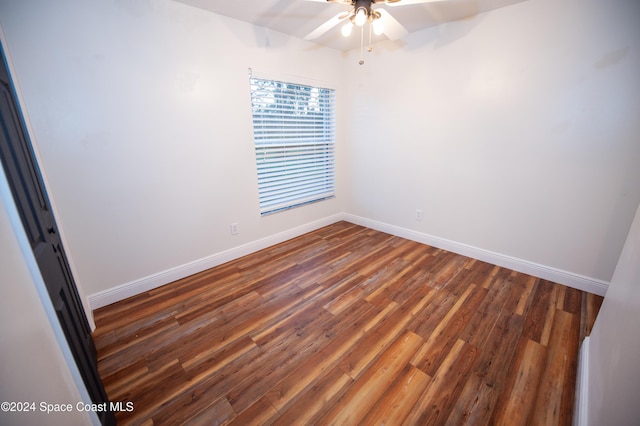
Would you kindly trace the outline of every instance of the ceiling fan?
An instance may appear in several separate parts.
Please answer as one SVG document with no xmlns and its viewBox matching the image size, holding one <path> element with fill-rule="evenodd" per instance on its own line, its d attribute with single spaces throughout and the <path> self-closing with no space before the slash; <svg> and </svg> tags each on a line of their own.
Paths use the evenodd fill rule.
<svg viewBox="0 0 640 426">
<path fill-rule="evenodd" d="M 369 43 L 368 52 L 372 50 L 371 44 L 372 32 L 378 35 L 383 34 L 391 40 L 397 40 L 408 34 L 407 30 L 388 12 L 384 9 L 379 8 L 374 10 L 371 6 L 379 4 L 386 4 L 390 6 L 402 6 L 433 2 L 442 0 L 306 0 L 311 1 L 327 3 L 335 3 L 350 6 L 351 10 L 340 13 L 336 15 L 318 27 L 306 36 L 304 40 L 315 40 L 340 23 L 346 20 L 346 23 L 341 30 L 343 36 L 348 37 L 351 33 L 354 27 L 360 27 L 361 31 L 361 57 L 359 63 L 364 64 L 362 53 L 364 49 L 364 28 L 365 24 L 369 23 Z"/>
</svg>

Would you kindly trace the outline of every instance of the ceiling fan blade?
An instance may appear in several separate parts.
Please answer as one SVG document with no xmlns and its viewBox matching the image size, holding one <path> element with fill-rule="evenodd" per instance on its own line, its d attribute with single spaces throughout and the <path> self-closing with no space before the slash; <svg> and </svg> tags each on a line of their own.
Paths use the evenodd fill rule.
<svg viewBox="0 0 640 426">
<path fill-rule="evenodd" d="M 394 7 L 411 5 L 416 4 L 422 4 L 443 1 L 445 0 L 398 0 L 400 1 L 387 2 L 386 4 L 389 6 Z"/>
<path fill-rule="evenodd" d="M 376 12 L 379 12 L 381 16 L 380 19 L 383 26 L 383 33 L 391 40 L 397 40 L 402 38 L 408 34 L 408 32 L 390 13 L 383 9 L 377 9 Z"/>
<path fill-rule="evenodd" d="M 321 36 L 332 28 L 339 24 L 342 20 L 349 16 L 349 12 L 341 12 L 330 19 L 318 27 L 310 33 L 303 39 L 308 40 L 312 40 L 316 39 Z"/>
<path fill-rule="evenodd" d="M 340 3 L 344 4 L 351 5 L 351 0 L 306 0 L 304 1 L 309 1 L 327 3 Z"/>
</svg>

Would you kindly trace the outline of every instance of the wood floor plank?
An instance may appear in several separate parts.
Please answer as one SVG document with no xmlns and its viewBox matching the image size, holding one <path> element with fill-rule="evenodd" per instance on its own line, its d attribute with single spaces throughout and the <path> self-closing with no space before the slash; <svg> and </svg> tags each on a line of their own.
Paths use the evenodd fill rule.
<svg viewBox="0 0 640 426">
<path fill-rule="evenodd" d="M 549 302 L 546 307 L 547 310 L 545 316 L 545 323 L 541 333 L 539 342 L 544 346 L 548 346 L 552 331 L 556 310 L 557 312 L 556 305 L 559 291 L 558 287 L 560 286 L 553 285 Z"/>
<path fill-rule="evenodd" d="M 570 425 L 572 421 L 573 401 L 573 395 L 571 395 L 575 381 L 575 371 L 578 346 L 579 324 L 579 319 L 577 315 L 573 315 L 563 310 L 558 310 L 554 318 L 554 330 L 549 344 L 547 360 L 538 389 L 535 409 L 532 415 L 531 424 L 538 425 L 552 424 L 557 425 Z"/>
<path fill-rule="evenodd" d="M 306 357 L 316 353 L 327 344 L 327 339 L 319 328 L 302 335 L 300 331 L 294 331 L 295 339 L 292 335 L 283 336 L 285 340 L 292 343 L 277 349 L 269 348 L 268 355 L 262 362 L 270 368 L 255 369 L 250 375 L 232 390 L 228 394 L 229 401 L 239 414 L 260 398 L 287 375 L 289 371 L 298 368 L 303 362 Z"/>
<path fill-rule="evenodd" d="M 478 353 L 478 349 L 459 339 L 437 370 L 425 392 L 421 394 L 418 400 L 402 424 L 407 425 L 432 425 L 443 424 L 454 409 L 455 404 L 473 366 Z"/>
<path fill-rule="evenodd" d="M 537 284 L 541 281 L 535 277 L 527 276 L 523 274 L 519 276 L 523 279 L 524 290 L 519 300 L 514 312 L 519 315 L 523 316 L 527 310 L 527 306 L 534 302 L 539 302 L 539 296 L 535 296 L 531 297 L 534 293 L 537 295 L 536 287 L 541 287 Z M 545 290 L 549 290 L 548 289 L 545 285 Z"/>
<path fill-rule="evenodd" d="M 410 331 L 405 331 L 378 359 L 348 390 L 333 406 L 329 411 L 320 418 L 319 423 L 325 424 L 358 424 L 366 415 L 391 384 L 413 356 L 415 352 L 424 342 L 421 337 Z"/>
<path fill-rule="evenodd" d="M 431 335 L 448 313 L 455 305 L 459 296 L 449 291 L 449 289 L 439 291 L 436 289 L 433 297 L 429 304 L 423 307 L 415 316 L 409 325 L 409 329 L 424 337 L 426 340 Z"/>
<path fill-rule="evenodd" d="M 476 271 L 476 275 L 480 281 L 473 282 L 480 287 L 484 288 L 488 290 L 491 286 L 500 271 L 506 271 L 505 269 L 485 262 L 476 261 L 473 265 L 473 269 Z"/>
<path fill-rule="evenodd" d="M 495 398 L 493 395 L 498 392 L 491 387 L 486 385 L 481 377 L 474 375 L 470 375 L 456 403 L 444 424 L 448 426 L 461 426 L 465 425 L 482 426 L 489 424 L 489 420 L 493 412 L 493 408 L 492 403 Z"/>
<path fill-rule="evenodd" d="M 208 345 L 208 351 L 216 351 L 229 344 L 251 333 L 258 327 L 269 322 L 277 320 L 289 310 L 317 294 L 318 289 L 310 288 L 303 289 L 293 286 L 289 294 L 284 293 L 264 302 L 259 306 L 244 312 L 230 320 L 223 317 L 216 317 L 213 321 L 201 324 L 195 319 L 184 325 L 189 328 L 189 333 L 182 338 L 179 342 L 175 342 L 172 346 L 162 351 L 155 350 L 147 356 L 150 363 L 157 362 L 167 357 L 172 358 L 186 358 L 191 348 L 204 344 Z"/>
<path fill-rule="evenodd" d="M 448 353 L 457 340 L 459 335 L 466 324 L 466 319 L 471 316 L 471 310 L 477 308 L 478 303 L 485 297 L 485 291 L 477 289 L 472 283 L 467 289 L 456 301 L 456 302 L 438 324 L 438 326 L 430 333 L 423 346 L 413 358 L 411 364 L 423 370 L 428 375 L 433 376 Z M 465 303 L 469 299 L 471 303 Z"/>
<path fill-rule="evenodd" d="M 256 425 L 263 425 L 268 424 L 269 419 L 277 416 L 278 412 L 266 397 L 262 397 L 241 414 L 236 416 L 226 424 L 239 426 Z"/>
<path fill-rule="evenodd" d="M 582 291 L 572 288 L 566 287 L 565 292 L 565 296 L 563 309 L 564 311 L 575 315 L 579 315 L 582 304 L 581 302 L 582 298 Z"/>
<path fill-rule="evenodd" d="M 177 359 L 160 368 L 147 375 L 140 377 L 127 388 L 121 388 L 120 392 L 116 392 L 111 388 L 109 392 L 109 396 L 111 400 L 133 403 L 134 411 L 130 412 L 124 411 L 116 413 L 117 423 L 121 423 L 126 419 L 134 416 L 144 419 L 151 418 L 165 400 L 173 397 L 179 394 L 180 384 L 183 383 L 185 376 L 184 372 Z M 158 383 L 163 383 L 167 388 L 163 389 L 158 386 Z"/>
<path fill-rule="evenodd" d="M 558 284 L 556 285 L 558 294 L 556 302 L 556 309 L 563 309 L 566 291 L 567 287 L 563 285 Z"/>
<path fill-rule="evenodd" d="M 432 379 L 421 370 L 409 364 L 407 364 L 394 382 L 376 403 L 363 419 L 361 424 L 397 425 L 402 423 L 409 414 L 412 408 Z"/>
<path fill-rule="evenodd" d="M 513 385 L 509 390 L 509 395 L 505 398 L 505 402 L 495 417 L 496 424 L 526 425 L 531 424 L 529 419 L 535 403 L 540 379 L 547 355 L 547 348 L 534 340 L 526 339 L 523 356 L 517 360 L 518 364 Z"/>
<path fill-rule="evenodd" d="M 181 364 L 187 373 L 195 369 L 206 370 L 210 374 L 218 367 L 227 364 L 253 350 L 257 349 L 258 345 L 249 336 L 245 336 L 223 347 L 216 351 L 212 351 L 207 345 L 204 349 L 198 347 L 191 352 L 186 353 L 184 359 L 180 358 Z"/>
<path fill-rule="evenodd" d="M 384 273 L 380 275 L 375 275 L 363 284 L 364 298 L 371 303 L 379 303 L 380 300 L 389 299 L 393 299 L 400 287 L 412 277 L 420 273 L 411 263 L 401 258 L 398 258 L 390 262 L 388 266 L 384 268 Z M 381 285 L 376 285 L 376 281 L 380 281 Z"/>
<path fill-rule="evenodd" d="M 549 307 L 551 304 L 553 288 L 553 284 L 547 281 L 540 281 L 533 296 L 533 302 L 527 313 L 525 321 L 524 330 L 525 337 L 536 342 L 541 343 L 543 331 L 546 324 L 552 322 L 552 316 L 550 321 L 547 321 L 550 312 Z M 523 315 L 524 311 L 520 312 L 516 309 L 516 314 Z M 553 308 L 551 312 L 556 311 Z"/>
<path fill-rule="evenodd" d="M 526 317 L 526 309 L 529 305 L 526 303 L 522 304 L 522 298 L 526 301 L 530 300 L 529 296 L 531 293 L 528 287 L 529 277 L 528 275 L 516 272 L 512 272 L 503 284 L 509 286 L 510 292 L 503 308 L 515 314 L 516 314 L 523 305 L 524 309 L 521 315 Z"/>
<path fill-rule="evenodd" d="M 317 419 L 323 415 L 325 408 L 333 405 L 349 388 L 353 383 L 353 379 L 339 368 L 330 369 L 326 374 L 321 375 L 317 383 L 304 393 L 302 397 L 296 400 L 296 402 L 285 409 L 274 418 L 270 419 L 269 423 L 273 422 L 274 425 L 288 426 L 297 424 L 306 425 L 319 424 Z"/>
<path fill-rule="evenodd" d="M 579 342 L 590 330 L 602 302 L 600 297 L 466 257 L 346 222 L 339 222 L 95 311 L 99 371 L 111 400 L 134 403 L 134 411 L 117 413 L 118 424 L 154 425 L 191 424 L 285 425 L 300 424 L 409 424 L 490 425 L 509 420 L 509 424 L 571 424 Z"/>
<path fill-rule="evenodd" d="M 364 337 L 360 343 L 351 351 L 342 357 L 341 368 L 348 374 L 355 379 L 378 357 L 382 354 L 387 347 L 400 335 L 415 315 L 415 313 L 432 300 L 433 291 L 426 290 L 425 294 L 420 298 L 415 298 L 415 305 L 410 305 L 404 306 L 394 312 Z"/>
<path fill-rule="evenodd" d="M 510 291 L 509 285 L 503 285 L 511 271 L 502 268 L 500 272 L 493 274 L 491 284 L 481 287 L 487 289 L 487 293 L 485 297 L 477 308 L 475 313 L 471 317 L 461 334 L 460 338 L 465 341 L 479 348 L 483 347 L 485 342 L 492 331 L 496 322 L 500 317 Z"/>
<path fill-rule="evenodd" d="M 125 368 L 119 370 L 115 373 L 109 375 L 103 374 L 103 383 L 105 387 L 109 388 L 113 394 L 123 394 L 127 388 L 134 386 L 139 381 L 144 379 L 150 372 L 145 359 L 139 359 L 138 361 Z"/>
<path fill-rule="evenodd" d="M 166 419 L 167 422 L 175 422 L 174 424 L 180 423 L 186 426 L 211 426 L 222 425 L 229 422 L 229 421 L 237 416 L 231 405 L 226 398 L 220 398 L 198 413 L 190 413 L 187 419 L 183 414 L 177 414 L 177 416 L 172 419 Z"/>
<path fill-rule="evenodd" d="M 144 338 L 132 340 L 123 340 L 122 347 L 113 347 L 107 352 L 98 352 L 98 366 L 101 377 L 107 377 L 118 372 L 123 369 L 128 367 L 142 359 L 146 359 L 151 350 L 162 350 L 162 348 L 180 339 L 181 337 L 178 331 L 180 327 L 177 321 L 173 320 L 166 328 L 156 329 L 157 332 Z"/>
<path fill-rule="evenodd" d="M 473 368 L 473 374 L 465 385 L 458 399 L 456 406 L 447 420 L 447 424 L 467 424 L 478 425 L 489 424 L 492 416 L 500 398 L 508 387 L 509 379 L 509 366 L 513 364 L 518 342 L 521 338 L 524 320 L 521 316 L 502 310 L 497 315 L 497 319 L 487 337 L 486 341 L 481 342 L 480 350 L 477 361 Z"/>
<path fill-rule="evenodd" d="M 324 371 L 331 368 L 337 364 L 347 351 L 351 349 L 367 332 L 398 306 L 394 302 L 390 302 L 388 308 L 379 312 L 371 306 L 363 305 L 368 308 L 357 318 L 353 318 L 347 323 L 342 325 L 333 337 L 332 342 L 316 354 L 308 359 L 303 365 L 293 371 L 266 394 L 269 399 L 276 408 L 281 409 L 294 400 L 306 389 L 315 383 L 316 379 L 322 375 Z"/>
</svg>

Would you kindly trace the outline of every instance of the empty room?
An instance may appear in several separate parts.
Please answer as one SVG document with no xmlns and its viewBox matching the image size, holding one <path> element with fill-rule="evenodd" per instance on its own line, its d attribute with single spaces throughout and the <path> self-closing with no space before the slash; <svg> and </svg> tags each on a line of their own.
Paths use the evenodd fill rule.
<svg viewBox="0 0 640 426">
<path fill-rule="evenodd" d="M 10 425 L 162 424 L 633 425 L 640 421 L 640 116 L 640 3 L 634 0 L 345 0 L 20 0 L 0 0 L 0 38 L 3 57 L 0 156 L 0 308 L 2 323 L 0 423 Z"/>
</svg>

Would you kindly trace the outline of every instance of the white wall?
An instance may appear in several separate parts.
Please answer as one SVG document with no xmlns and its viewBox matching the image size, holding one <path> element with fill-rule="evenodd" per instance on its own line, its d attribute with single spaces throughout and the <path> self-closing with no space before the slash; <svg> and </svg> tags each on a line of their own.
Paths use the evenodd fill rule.
<svg viewBox="0 0 640 426">
<path fill-rule="evenodd" d="M 637 424 L 640 417 L 640 406 L 637 401 L 640 390 L 640 222 L 640 208 L 639 208 L 624 247 L 608 291 L 589 339 L 587 409 L 588 425 L 628 425 Z"/>
<path fill-rule="evenodd" d="M 168 0 L 109 0 L 98 2 L 30 0 L 0 3 L 0 16 L 40 158 L 79 286 L 92 296 L 187 264 L 344 212 L 600 282 L 609 282 L 640 197 L 640 119 L 638 8 L 633 0 L 565 0 L 530 0 L 469 19 L 410 34 L 400 45 L 388 43 L 376 48 L 361 68 L 353 51 L 346 61 L 341 53 Z M 258 213 L 247 78 L 247 68 L 326 81 L 338 89 L 338 198 L 262 219 Z M 238 221 L 241 235 L 231 237 L 229 223 Z M 416 208 L 425 210 L 422 222 L 414 220 Z"/>
<path fill-rule="evenodd" d="M 609 282 L 640 198 L 640 24 L 639 2 L 632 0 L 530 0 L 509 7 L 408 35 L 401 47 L 387 43 L 366 54 L 364 67 L 357 64 L 359 52 L 353 52 L 346 66 L 353 100 L 349 161 L 351 197 L 349 213 L 578 275 Z M 415 209 L 424 209 L 424 221 L 415 221 Z"/>
<path fill-rule="evenodd" d="M 57 340 L 42 302 L 36 289 L 36 283 L 30 272 L 29 265 L 22 251 L 18 239 L 20 234 L 27 247 L 26 237 L 22 228 L 4 175 L 4 171 L 0 165 L 0 307 L 0 402 L 29 402 L 35 404 L 35 411 L 23 412 L 10 412 L 0 411 L 0 424 L 7 425 L 44 424 L 51 425 L 87 425 L 98 418 L 92 418 L 86 413 L 75 409 L 77 403 L 83 401 Z M 52 404 L 73 404 L 73 411 L 69 413 L 48 414 L 41 410 L 41 402 Z M 37 268 L 32 255 L 32 266 Z M 10 219 L 11 214 L 14 218 L 13 224 Z M 21 228 L 15 227 L 16 221 Z M 42 290 L 46 293 L 43 285 Z"/>
<path fill-rule="evenodd" d="M 343 211 L 607 282 L 611 278 L 640 197 L 640 96 L 640 10 L 634 0 L 531 0 L 467 20 L 411 34 L 400 48 L 389 43 L 378 47 L 361 68 L 354 51 L 345 63 L 339 53 L 167 0 L 31 1 L 0 2 L 0 21 L 13 61 L 34 140 L 79 283 L 86 294 L 95 294 Z M 338 198 L 262 219 L 257 212 L 247 74 L 247 68 L 326 81 L 338 89 Z M 0 246 L 3 322 L 19 325 L 2 328 L 2 399 L 79 399 L 4 213 L 0 208 Z M 639 417 L 633 398 L 637 393 L 638 342 L 630 332 L 638 329 L 638 246 L 640 226 L 636 220 L 591 338 L 590 418 L 595 425 L 619 416 Z M 229 236 L 229 223 L 240 223 L 240 236 Z M 413 220 L 416 208 L 425 210 L 423 222 Z M 64 420 L 66 424 L 88 420 L 81 416 Z"/>
<path fill-rule="evenodd" d="M 0 2 L 0 23 L 4 30 L 41 162 L 80 286 L 88 296 L 105 291 L 343 211 L 345 196 L 341 161 L 338 165 L 337 198 L 264 218 L 259 216 L 247 68 L 262 72 L 303 77 L 324 82 L 341 90 L 343 61 L 337 52 L 169 0 L 108 0 L 96 2 L 80 0 Z M 341 154 L 344 123 L 337 126 L 338 158 Z M 232 238 L 229 226 L 237 221 L 240 233 Z M 343 96 L 338 96 L 337 112 L 342 113 Z"/>
</svg>

